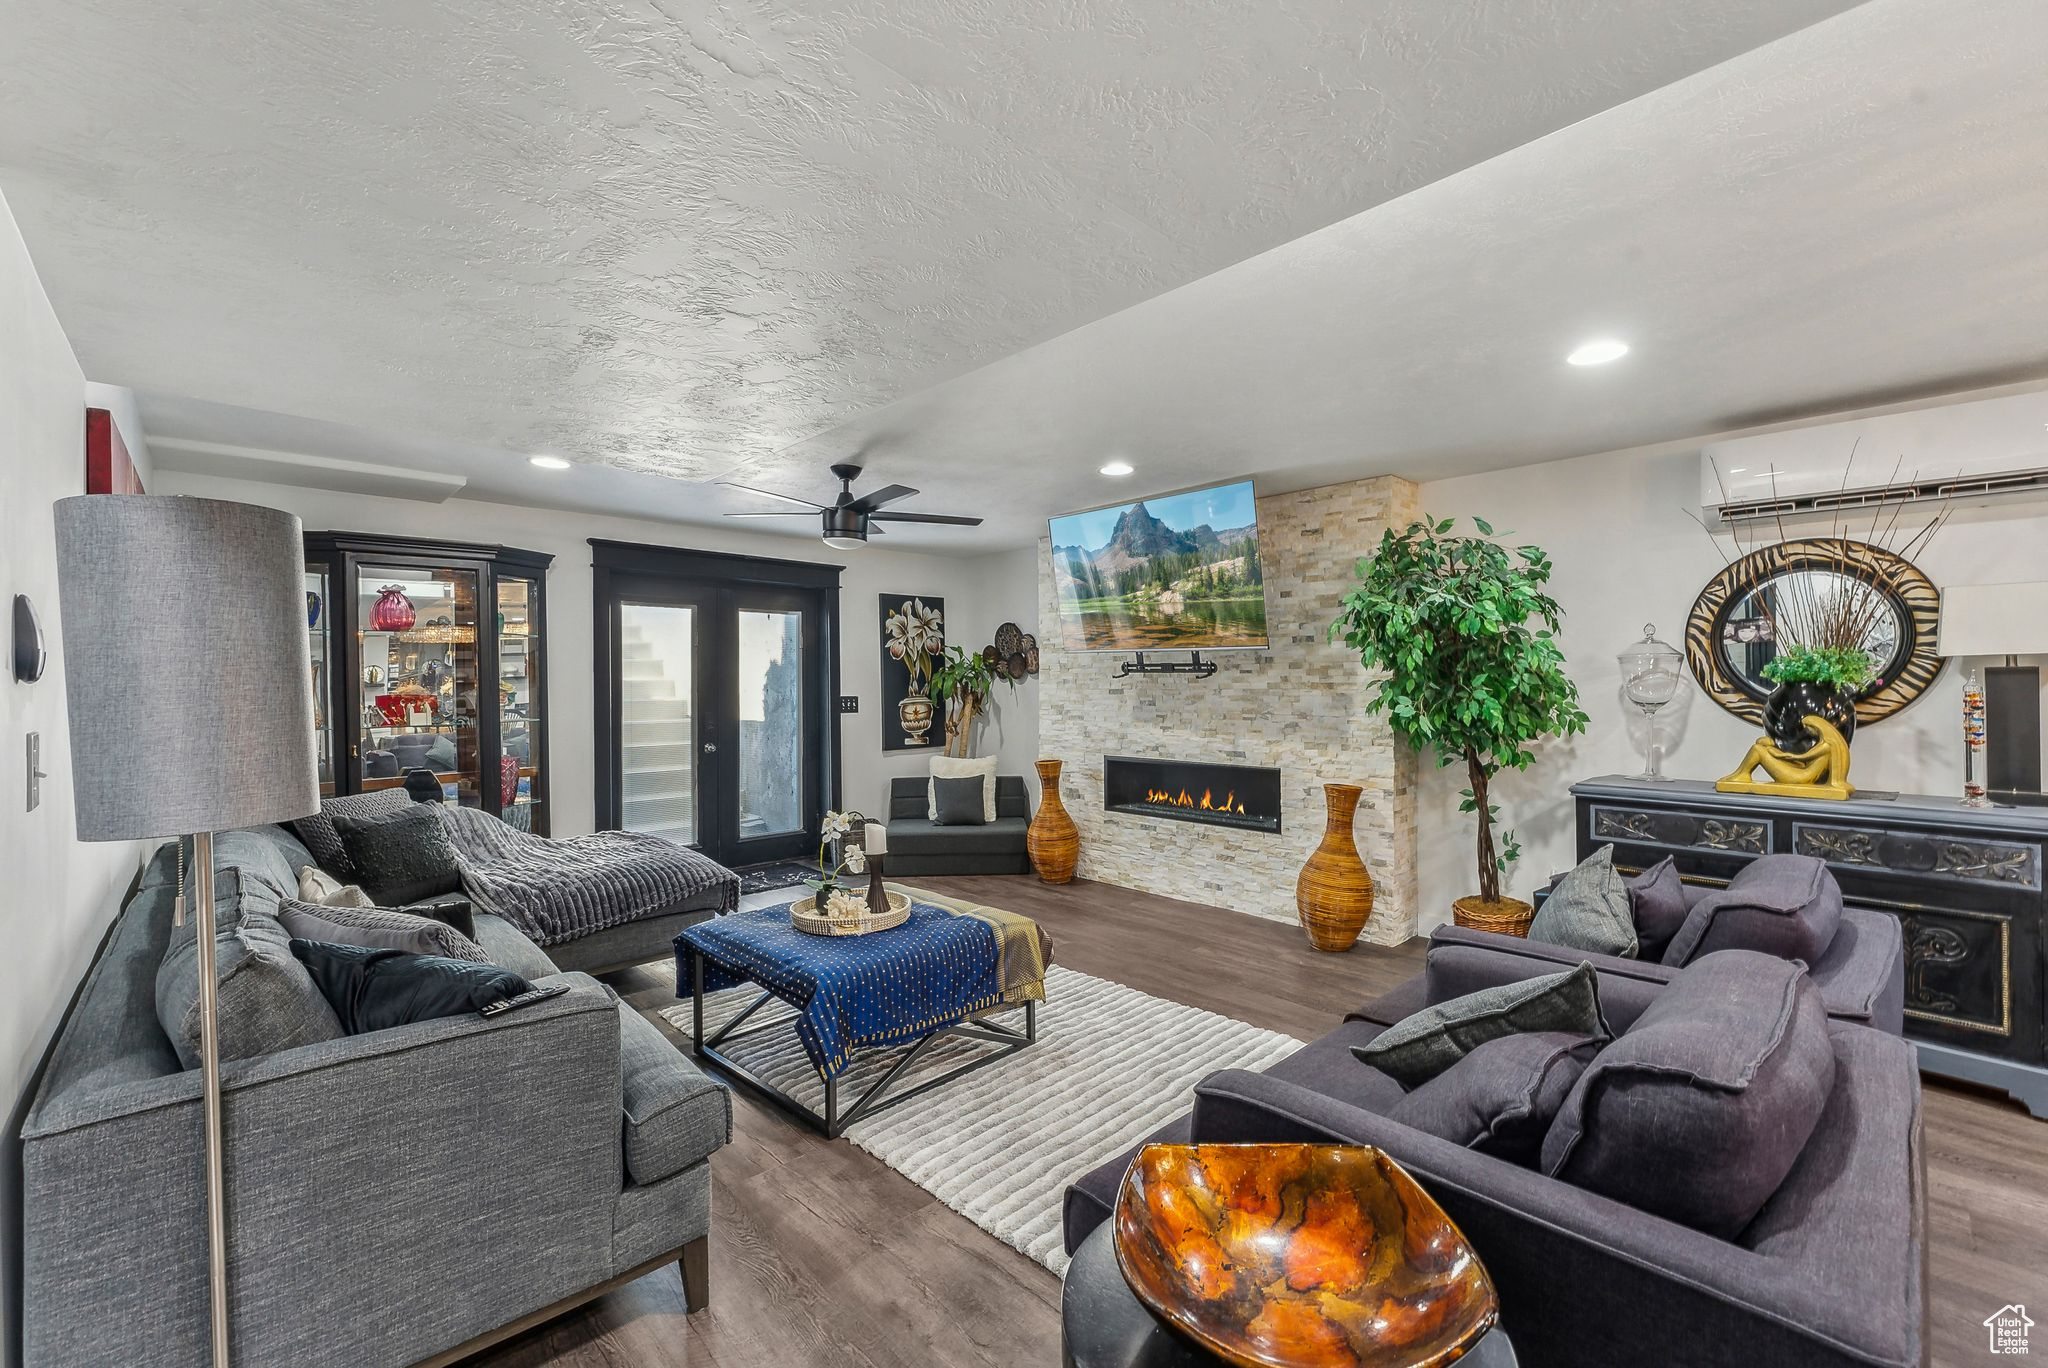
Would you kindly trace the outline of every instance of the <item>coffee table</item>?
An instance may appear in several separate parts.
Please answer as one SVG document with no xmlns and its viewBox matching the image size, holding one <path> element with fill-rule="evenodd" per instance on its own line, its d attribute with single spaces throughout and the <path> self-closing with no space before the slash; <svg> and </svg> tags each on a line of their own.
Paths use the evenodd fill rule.
<svg viewBox="0 0 2048 1368">
<path fill-rule="evenodd" d="M 1141 1303 L 1124 1280 L 1115 1252 L 1111 1222 L 1105 1221 L 1081 1243 L 1065 1275 L 1062 1296 L 1062 1352 L 1064 1368 L 1211 1368 L 1226 1361 L 1166 1326 Z M 1477 1342 L 1458 1362 L 1460 1368 L 1515 1368 L 1517 1359 L 1506 1334 L 1497 1327 Z"/>
<path fill-rule="evenodd" d="M 913 898 L 910 918 L 900 927 L 860 936 L 818 937 L 793 929 L 786 904 L 738 912 L 693 925 L 676 937 L 678 996 L 692 1000 L 693 1052 L 736 1083 L 834 1139 L 858 1121 L 1023 1050 L 1037 1039 L 1036 1005 L 1042 998 L 1042 936 L 1022 918 L 901 888 Z M 793 1029 L 824 1087 L 824 1106 L 819 1111 L 761 1076 L 721 1048 L 749 1036 Z M 991 1046 L 951 1069 L 892 1092 L 893 1087 L 934 1044 L 947 1038 Z M 705 993 L 749 983 L 763 990 L 747 1007 L 707 1036 L 704 1019 Z M 841 1106 L 840 1080 L 856 1060 L 890 1048 L 902 1053 L 847 1106 Z M 1020 977 L 1017 944 L 1002 931 L 1031 934 L 1040 953 L 1021 962 L 1038 970 Z M 740 1029 L 772 1000 L 794 1011 Z M 1022 1027 L 994 1018 L 1023 1009 Z"/>
</svg>

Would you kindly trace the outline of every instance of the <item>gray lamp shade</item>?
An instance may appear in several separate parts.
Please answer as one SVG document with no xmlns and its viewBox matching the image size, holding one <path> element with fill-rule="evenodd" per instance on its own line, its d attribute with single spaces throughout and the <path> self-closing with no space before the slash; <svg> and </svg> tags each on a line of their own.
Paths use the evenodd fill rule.
<svg viewBox="0 0 2048 1368">
<path fill-rule="evenodd" d="M 62 645 L 68 703 L 77 834 L 84 841 L 140 839 L 222 830 L 307 816 L 320 808 L 299 518 L 277 510 L 216 500 L 144 495 L 86 495 L 55 504 Z"/>
</svg>

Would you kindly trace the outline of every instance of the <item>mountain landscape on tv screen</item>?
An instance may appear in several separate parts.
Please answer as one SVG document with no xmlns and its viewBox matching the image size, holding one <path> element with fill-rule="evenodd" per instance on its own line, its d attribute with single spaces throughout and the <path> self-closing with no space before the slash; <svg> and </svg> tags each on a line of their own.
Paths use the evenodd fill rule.
<svg viewBox="0 0 2048 1368">
<path fill-rule="evenodd" d="M 1053 566 L 1064 643 L 1071 648 L 1124 650 L 1217 648 L 1266 645 L 1265 603 L 1256 522 L 1218 528 L 1206 522 L 1176 528 L 1169 520 L 1177 503 L 1194 503 L 1197 495 L 1150 501 L 1169 511 L 1163 518 L 1141 500 L 1120 510 L 1105 542 L 1090 548 L 1084 540 L 1060 545 L 1061 533 L 1079 530 L 1079 517 L 1054 520 Z"/>
</svg>

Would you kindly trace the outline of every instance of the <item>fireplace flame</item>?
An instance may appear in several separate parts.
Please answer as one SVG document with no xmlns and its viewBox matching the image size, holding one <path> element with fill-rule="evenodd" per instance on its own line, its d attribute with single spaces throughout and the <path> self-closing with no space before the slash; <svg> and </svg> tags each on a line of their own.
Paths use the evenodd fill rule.
<svg viewBox="0 0 2048 1368">
<path fill-rule="evenodd" d="M 1205 789 L 1198 800 L 1183 787 L 1177 794 L 1154 788 L 1147 788 L 1146 801 L 1151 804 L 1239 815 L 1247 815 L 1242 803 L 1235 799 L 1234 790 L 1227 793 L 1220 803 L 1213 799 L 1213 790 Z"/>
</svg>

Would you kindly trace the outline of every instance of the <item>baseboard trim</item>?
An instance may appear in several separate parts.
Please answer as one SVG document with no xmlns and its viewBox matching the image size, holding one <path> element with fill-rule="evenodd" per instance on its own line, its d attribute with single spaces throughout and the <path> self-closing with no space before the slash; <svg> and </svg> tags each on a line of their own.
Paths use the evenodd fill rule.
<svg viewBox="0 0 2048 1368">
<path fill-rule="evenodd" d="M 573 1294 L 431 1357 L 418 1361 L 412 1368 L 447 1368 L 469 1357 L 540 1326 L 666 1266 L 679 1266 L 690 1246 L 700 1241 L 691 1241 L 645 1262 L 606 1281 Z"/>
</svg>

